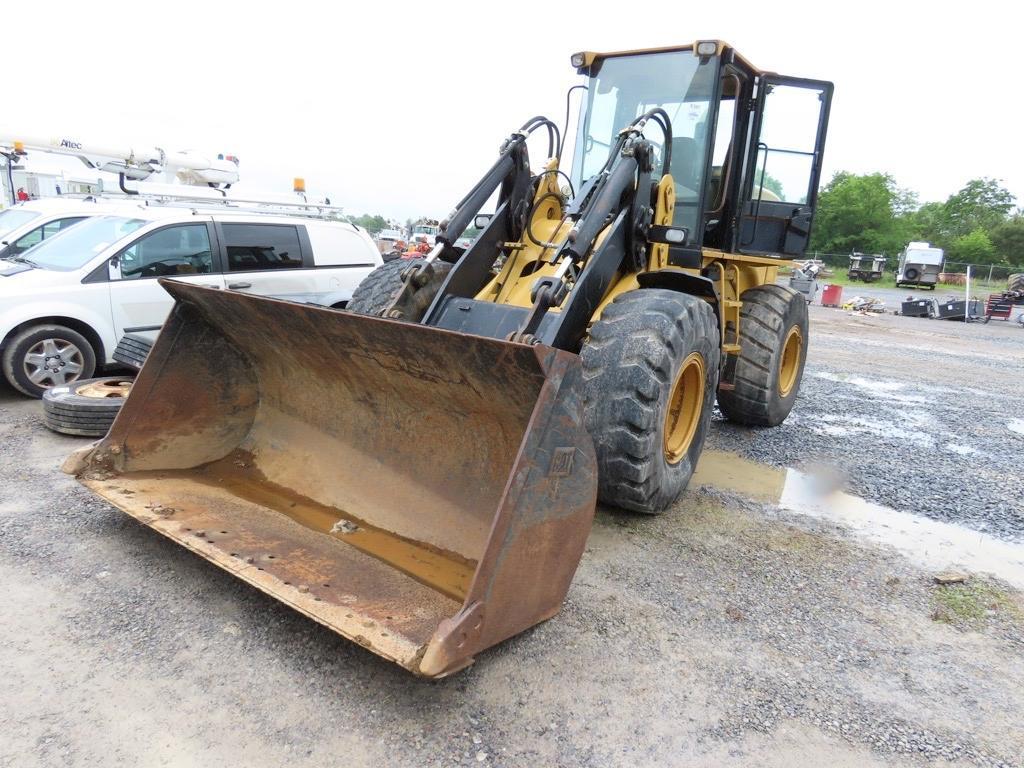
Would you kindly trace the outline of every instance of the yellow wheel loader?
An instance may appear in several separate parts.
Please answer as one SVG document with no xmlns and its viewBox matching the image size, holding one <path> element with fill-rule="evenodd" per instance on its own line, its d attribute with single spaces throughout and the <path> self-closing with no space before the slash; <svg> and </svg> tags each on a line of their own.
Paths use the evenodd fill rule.
<svg viewBox="0 0 1024 768">
<path fill-rule="evenodd" d="M 506 139 L 493 166 L 446 218 L 425 258 L 387 263 L 366 278 L 344 311 L 162 281 L 177 302 L 108 437 L 71 457 L 66 465 L 85 485 L 142 522 L 357 643 L 425 677 L 442 677 L 470 664 L 476 654 L 558 612 L 584 549 L 597 501 L 643 513 L 660 513 L 685 489 L 700 455 L 716 400 L 726 419 L 766 427 L 785 420 L 798 393 L 808 341 L 806 306 L 800 294 L 775 284 L 778 266 L 804 254 L 813 218 L 832 89 L 831 83 L 761 73 L 721 41 L 653 50 L 575 54 L 571 62 L 586 79 L 570 172 L 562 169 L 562 133 L 549 119 L 533 118 Z M 535 132 L 549 144 L 544 161 L 532 170 L 527 139 Z M 479 230 L 464 250 L 455 244 L 473 226 Z"/>
</svg>

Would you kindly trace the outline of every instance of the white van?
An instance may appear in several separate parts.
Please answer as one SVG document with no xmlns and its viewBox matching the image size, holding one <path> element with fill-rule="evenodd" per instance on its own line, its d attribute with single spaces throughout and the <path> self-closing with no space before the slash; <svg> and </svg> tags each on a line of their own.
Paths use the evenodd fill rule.
<svg viewBox="0 0 1024 768">
<path fill-rule="evenodd" d="M 0 367 L 12 387 L 37 398 L 49 387 L 92 376 L 96 369 L 113 362 L 112 355 L 119 339 L 126 333 L 149 332 L 154 338 L 174 303 L 156 279 L 166 277 L 211 287 L 343 308 L 362 279 L 381 262 L 381 256 L 366 231 L 344 222 L 285 213 L 267 213 L 126 201 L 105 207 L 102 214 L 81 221 L 0 262 Z"/>
</svg>

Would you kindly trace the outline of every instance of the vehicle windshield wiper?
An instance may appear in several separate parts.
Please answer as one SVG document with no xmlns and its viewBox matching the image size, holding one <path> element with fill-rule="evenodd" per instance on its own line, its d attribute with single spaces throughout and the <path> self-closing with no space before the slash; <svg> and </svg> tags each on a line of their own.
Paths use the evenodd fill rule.
<svg viewBox="0 0 1024 768">
<path fill-rule="evenodd" d="M 22 256 L 18 255 L 13 255 L 4 257 L 5 260 L 26 264 L 35 268 L 39 268 L 38 264 Z"/>
</svg>

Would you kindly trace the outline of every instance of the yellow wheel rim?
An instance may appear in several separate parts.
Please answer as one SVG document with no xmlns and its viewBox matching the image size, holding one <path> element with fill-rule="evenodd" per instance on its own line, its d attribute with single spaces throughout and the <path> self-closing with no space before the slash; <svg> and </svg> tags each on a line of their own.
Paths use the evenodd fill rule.
<svg viewBox="0 0 1024 768">
<path fill-rule="evenodd" d="M 791 392 L 796 384 L 800 368 L 800 363 L 803 344 L 802 335 L 799 326 L 793 326 L 787 333 L 783 347 L 778 376 L 778 387 L 781 398 L 787 397 Z"/>
<path fill-rule="evenodd" d="M 669 398 L 664 427 L 664 452 L 666 460 L 669 464 L 677 464 L 686 455 L 697 429 L 703 409 L 705 389 L 705 366 L 703 358 L 697 353 L 692 353 L 683 361 Z"/>
</svg>

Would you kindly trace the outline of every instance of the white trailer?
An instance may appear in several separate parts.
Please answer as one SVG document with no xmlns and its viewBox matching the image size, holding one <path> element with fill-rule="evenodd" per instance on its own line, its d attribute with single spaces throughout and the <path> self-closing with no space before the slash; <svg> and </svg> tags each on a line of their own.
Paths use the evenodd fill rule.
<svg viewBox="0 0 1024 768">
<path fill-rule="evenodd" d="M 939 276 L 942 271 L 944 262 L 944 253 L 942 249 L 930 246 L 928 242 L 910 242 L 900 255 L 896 278 L 897 287 L 908 286 L 935 289 Z"/>
</svg>

